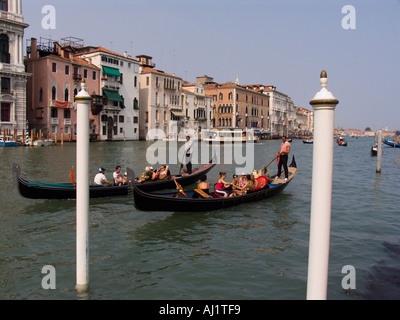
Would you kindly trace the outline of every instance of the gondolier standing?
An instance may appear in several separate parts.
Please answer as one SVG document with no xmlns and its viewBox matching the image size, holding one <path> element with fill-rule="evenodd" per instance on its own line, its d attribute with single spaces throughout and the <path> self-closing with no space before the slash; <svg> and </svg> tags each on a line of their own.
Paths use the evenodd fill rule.
<svg viewBox="0 0 400 320">
<path fill-rule="evenodd" d="M 290 151 L 290 144 L 287 140 L 287 136 L 282 136 L 282 140 L 281 149 L 276 155 L 278 156 L 278 172 L 277 176 L 279 177 L 281 173 L 282 166 L 283 166 L 285 174 L 285 181 L 289 180 L 288 179 L 288 168 L 287 164 L 288 160 L 288 155 Z"/>
<path fill-rule="evenodd" d="M 193 142 L 190 137 L 190 134 L 186 134 L 186 142 L 184 146 L 184 156 L 186 160 L 186 165 L 187 173 L 190 174 L 192 173 L 192 165 L 191 160 L 193 151 L 193 147 L 192 146 Z"/>
</svg>

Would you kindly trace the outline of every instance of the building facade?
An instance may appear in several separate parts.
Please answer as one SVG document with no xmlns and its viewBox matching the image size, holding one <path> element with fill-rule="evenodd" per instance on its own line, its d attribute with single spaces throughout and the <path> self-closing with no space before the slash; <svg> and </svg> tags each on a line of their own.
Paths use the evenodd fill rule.
<svg viewBox="0 0 400 320">
<path fill-rule="evenodd" d="M 186 115 L 183 109 L 182 100 L 182 78 L 178 77 L 173 74 L 169 74 L 155 68 L 155 64 L 152 63 L 152 57 L 144 55 L 137 56 L 140 66 L 140 73 L 139 77 L 140 89 L 140 113 L 139 122 L 140 134 L 139 136 L 141 140 L 150 140 L 154 138 L 150 133 L 155 132 L 151 130 L 157 129 L 163 131 L 162 138 L 174 138 L 182 135 L 185 129 L 185 119 Z"/>
<path fill-rule="evenodd" d="M 88 91 L 93 95 L 99 95 L 99 87 L 100 69 L 86 60 L 78 58 L 73 56 L 74 50 L 73 46 L 66 46 L 62 47 L 58 42 L 48 39 L 39 38 L 39 41 L 33 37 L 28 44 L 27 49 L 27 56 L 25 60 L 26 68 L 32 75 L 28 80 L 27 93 L 27 105 L 26 112 L 30 130 L 36 131 L 36 136 L 40 131 L 43 138 L 58 139 L 62 139 L 65 141 L 76 141 L 76 118 L 77 118 L 74 98 L 78 93 L 80 89 L 80 84 L 84 79 L 88 87 Z M 99 117 L 92 113 L 93 107 L 90 112 L 90 132 L 92 140 L 97 140 L 99 132 Z"/>
<path fill-rule="evenodd" d="M 100 80 L 100 86 L 101 92 L 99 100 L 95 99 L 96 111 L 100 117 L 100 129 L 99 136 L 100 140 L 118 141 L 119 140 L 139 140 L 139 61 L 129 56 L 126 51 L 122 55 L 101 47 L 85 47 L 78 50 L 75 56 L 88 61 L 99 68 L 101 73 Z"/>
<path fill-rule="evenodd" d="M 182 87 L 182 102 L 183 110 L 185 114 L 184 122 L 184 134 L 189 133 L 193 135 L 194 137 L 199 139 L 202 130 L 211 129 L 212 120 L 213 116 L 212 109 L 213 98 L 205 94 L 205 87 L 200 83 L 185 83 Z M 184 137 L 180 137 L 181 139 Z"/>
<path fill-rule="evenodd" d="M 245 86 L 230 82 L 224 83 L 219 83 L 209 82 L 213 78 L 208 78 L 206 85 L 206 95 L 213 97 L 213 113 L 212 126 L 215 128 L 230 128 L 251 129 L 266 130 L 269 125 L 268 121 L 269 109 L 269 97 L 258 91 Z M 198 81 L 205 78 L 201 76 Z"/>
<path fill-rule="evenodd" d="M 26 86 L 29 75 L 25 70 L 23 55 L 23 43 L 24 29 L 28 27 L 28 24 L 24 23 L 21 0 L 2 0 L 0 3 L 0 69 L 1 87 L 0 100 L 1 108 L 0 129 L 14 132 L 16 131 L 18 135 L 22 135 L 26 126 Z"/>
<path fill-rule="evenodd" d="M 295 126 L 295 130 L 294 134 L 297 136 L 305 136 L 312 135 L 313 133 L 313 111 L 311 111 L 305 108 L 300 107 L 296 107 L 296 115 Z"/>
</svg>

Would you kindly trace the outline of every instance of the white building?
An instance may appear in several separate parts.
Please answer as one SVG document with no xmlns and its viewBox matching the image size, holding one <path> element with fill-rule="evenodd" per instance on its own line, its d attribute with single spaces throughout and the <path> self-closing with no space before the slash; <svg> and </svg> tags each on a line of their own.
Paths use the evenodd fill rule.
<svg viewBox="0 0 400 320">
<path fill-rule="evenodd" d="M 113 52 L 102 47 L 87 47 L 79 50 L 78 56 L 85 59 L 101 69 L 100 87 L 105 101 L 103 108 L 100 114 L 101 121 L 100 140 L 139 140 L 139 62 L 130 56 L 125 52 L 123 55 Z"/>
<path fill-rule="evenodd" d="M 173 74 L 169 74 L 154 68 L 156 66 L 152 62 L 152 56 L 141 55 L 136 57 L 140 64 L 140 117 L 139 121 L 140 135 L 140 140 L 148 140 L 156 137 L 147 135 L 152 130 L 157 129 L 163 131 L 162 136 L 156 138 L 166 138 L 172 136 L 179 136 L 183 134 L 185 125 L 184 121 L 186 116 L 184 112 L 181 99 L 183 78 L 178 77 Z"/>
<path fill-rule="evenodd" d="M 269 105 L 269 114 L 270 126 L 269 130 L 274 133 L 281 134 L 290 134 L 294 132 L 295 128 L 296 110 L 293 102 L 291 98 L 285 94 L 276 90 L 276 87 L 272 86 L 264 86 L 263 94 L 268 94 L 270 98 Z"/>
<path fill-rule="evenodd" d="M 195 83 L 191 84 L 187 83 L 182 85 L 182 100 L 183 110 L 185 114 L 184 127 L 184 133 L 190 133 L 199 138 L 200 133 L 204 129 L 210 129 L 211 127 L 213 115 L 212 111 L 212 107 L 213 97 L 205 95 L 205 90 L 204 86 L 200 83 Z"/>
<path fill-rule="evenodd" d="M 26 126 L 26 85 L 29 74 L 25 72 L 23 56 L 23 43 L 24 29 L 29 26 L 24 21 L 22 14 L 21 0 L 0 0 L 0 67 L 1 89 L 0 97 L 1 109 L 0 128 L 9 130 L 13 133 L 16 128 L 17 134 L 21 136 Z"/>
</svg>

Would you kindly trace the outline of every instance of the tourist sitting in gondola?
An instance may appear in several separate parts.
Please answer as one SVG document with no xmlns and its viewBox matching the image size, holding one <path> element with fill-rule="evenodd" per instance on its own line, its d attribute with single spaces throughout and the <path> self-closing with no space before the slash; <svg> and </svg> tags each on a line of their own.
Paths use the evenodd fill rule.
<svg viewBox="0 0 400 320">
<path fill-rule="evenodd" d="M 169 168 L 169 166 L 162 165 L 158 172 L 158 179 L 161 180 L 171 179 L 171 174 Z"/>
<path fill-rule="evenodd" d="M 216 185 L 215 189 L 215 193 L 216 193 L 221 196 L 226 197 L 231 197 L 234 195 L 232 189 L 231 183 L 229 183 L 224 180 L 226 177 L 226 173 L 224 172 L 220 172 L 220 177 Z"/>
<path fill-rule="evenodd" d="M 145 173 L 144 171 L 138 180 L 138 182 L 141 182 L 154 180 L 155 173 L 154 175 L 153 168 L 148 166 L 145 169 Z"/>
<path fill-rule="evenodd" d="M 234 196 L 237 196 L 242 195 L 241 189 L 240 191 L 239 188 L 239 184 L 238 175 L 234 174 L 233 175 L 233 179 L 231 183 L 232 189 Z"/>
<path fill-rule="evenodd" d="M 105 174 L 104 174 L 106 170 L 105 168 L 99 168 L 99 172 L 95 175 L 94 179 L 94 183 L 98 185 L 111 185 L 109 181 L 106 178 Z"/>
<path fill-rule="evenodd" d="M 202 175 L 200 178 L 200 181 L 197 186 L 197 189 L 195 189 L 195 193 L 193 194 L 193 198 L 200 198 L 198 197 L 206 198 L 210 197 L 209 190 L 209 184 L 207 181 L 206 183 L 207 177 L 206 175 Z"/>
</svg>

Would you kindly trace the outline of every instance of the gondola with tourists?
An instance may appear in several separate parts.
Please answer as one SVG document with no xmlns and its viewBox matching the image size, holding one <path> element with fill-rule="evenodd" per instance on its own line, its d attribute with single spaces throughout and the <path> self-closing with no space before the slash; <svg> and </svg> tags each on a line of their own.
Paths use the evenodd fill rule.
<svg viewBox="0 0 400 320">
<path fill-rule="evenodd" d="M 347 146 L 347 141 L 343 138 L 345 137 L 341 136 L 337 138 L 337 144 L 340 146 Z"/>
<path fill-rule="evenodd" d="M 216 165 L 215 161 L 210 161 L 209 163 L 194 169 L 191 174 L 177 174 L 170 179 L 149 181 L 140 183 L 129 174 L 133 170 L 127 169 L 127 179 L 128 183 L 120 186 L 110 185 L 112 186 L 91 184 L 89 186 L 89 194 L 90 198 L 95 198 L 121 196 L 128 195 L 129 191 L 131 188 L 131 182 L 139 189 L 147 191 L 155 191 L 170 188 L 175 188 L 175 180 L 182 185 L 189 185 L 199 180 L 200 176 L 207 173 Z M 12 172 L 20 194 L 25 198 L 36 199 L 76 199 L 76 187 L 73 181 L 66 183 L 48 183 L 40 182 L 38 183 L 29 181 L 21 177 L 21 167 L 17 164 L 13 162 Z"/>
<path fill-rule="evenodd" d="M 400 148 L 400 143 L 392 141 L 386 140 L 382 141 L 385 142 L 383 143 L 391 147 Z"/>
<path fill-rule="evenodd" d="M 215 192 L 208 195 L 199 193 L 199 189 L 185 190 L 177 183 L 178 192 L 162 193 L 152 193 L 146 192 L 138 188 L 136 184 L 132 184 L 132 194 L 135 206 L 138 210 L 149 211 L 195 212 L 204 212 L 212 210 L 216 210 L 251 202 L 259 201 L 276 195 L 283 191 L 293 179 L 297 173 L 297 166 L 293 155 L 292 162 L 289 167 L 289 176 L 287 181 L 281 178 L 274 176 L 268 180 L 266 176 L 261 175 L 256 179 L 261 183 L 258 189 L 248 191 L 247 194 L 230 197 L 224 197 L 218 196 Z"/>
</svg>

